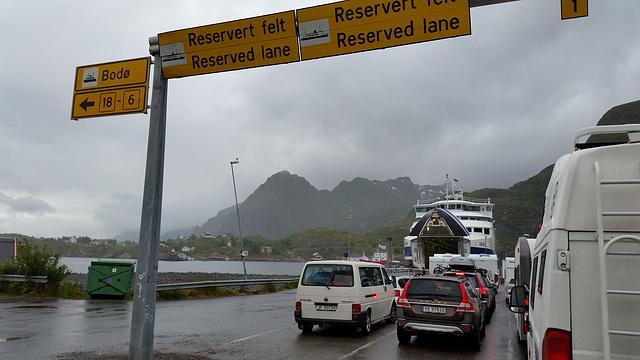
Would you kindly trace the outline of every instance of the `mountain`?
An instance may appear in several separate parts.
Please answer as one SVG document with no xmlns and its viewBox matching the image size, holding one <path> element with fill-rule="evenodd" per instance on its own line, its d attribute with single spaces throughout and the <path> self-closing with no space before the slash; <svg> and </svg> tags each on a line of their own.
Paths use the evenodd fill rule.
<svg viewBox="0 0 640 360">
<path fill-rule="evenodd" d="M 407 176 L 385 181 L 369 180 L 360 177 L 350 181 L 343 181 L 332 190 L 318 190 L 302 177 L 284 170 L 273 175 L 242 203 L 239 208 L 243 236 L 258 235 L 271 240 L 276 240 L 309 228 L 323 227 L 351 232 L 357 234 L 364 234 L 377 228 L 403 221 L 418 198 L 434 198 L 444 193 L 444 186 L 422 186 L 415 184 Z M 209 231 L 212 235 L 237 234 L 238 229 L 237 218 L 234 206 L 221 211 L 202 225 L 194 229 L 194 233 L 199 234 Z"/>
</svg>

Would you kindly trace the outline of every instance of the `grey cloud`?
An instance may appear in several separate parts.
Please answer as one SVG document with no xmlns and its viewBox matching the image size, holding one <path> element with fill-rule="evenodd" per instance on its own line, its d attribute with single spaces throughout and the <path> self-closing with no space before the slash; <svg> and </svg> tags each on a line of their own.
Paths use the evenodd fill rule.
<svg viewBox="0 0 640 360">
<path fill-rule="evenodd" d="M 56 212 L 55 208 L 50 205 L 45 201 L 32 196 L 11 197 L 0 191 L 0 203 L 6 206 L 12 215 L 23 214 L 29 214 L 31 215 L 42 216 L 46 214 Z"/>
</svg>

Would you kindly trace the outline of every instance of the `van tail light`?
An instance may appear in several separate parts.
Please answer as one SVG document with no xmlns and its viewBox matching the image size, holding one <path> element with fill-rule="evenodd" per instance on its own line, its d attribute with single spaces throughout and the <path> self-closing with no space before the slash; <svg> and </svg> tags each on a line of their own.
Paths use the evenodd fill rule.
<svg viewBox="0 0 640 360">
<path fill-rule="evenodd" d="M 542 352 L 542 358 L 550 360 L 567 360 L 571 359 L 571 336 L 570 332 L 551 328 L 546 331 L 543 341 Z"/>
<path fill-rule="evenodd" d="M 462 301 L 459 305 L 456 311 L 463 312 L 473 312 L 474 310 L 473 304 L 469 301 L 466 290 L 465 289 L 463 284 L 459 284 L 462 295 Z"/>
<path fill-rule="evenodd" d="M 301 317 L 301 302 L 299 301 L 298 300 L 295 304 L 295 309 L 294 316 L 299 317 Z"/>
<path fill-rule="evenodd" d="M 395 290 L 395 295 L 396 297 L 401 295 L 401 291 L 398 289 Z"/>
<path fill-rule="evenodd" d="M 352 304 L 352 320 L 358 320 L 359 316 L 361 312 L 361 305 L 359 304 Z"/>
</svg>

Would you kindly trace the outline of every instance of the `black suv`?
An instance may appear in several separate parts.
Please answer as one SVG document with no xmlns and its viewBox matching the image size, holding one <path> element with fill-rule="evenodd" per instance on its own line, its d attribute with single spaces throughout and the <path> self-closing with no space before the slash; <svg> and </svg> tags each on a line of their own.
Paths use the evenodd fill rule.
<svg viewBox="0 0 640 360">
<path fill-rule="evenodd" d="M 493 312 L 496 308 L 495 293 L 480 269 L 474 268 L 470 269 L 447 269 L 443 274 L 443 276 L 453 276 L 461 278 L 465 278 L 470 282 L 477 292 L 482 300 L 486 301 L 487 313 L 486 322 L 490 323 Z"/>
<path fill-rule="evenodd" d="M 479 347 L 485 332 L 484 321 L 486 313 L 486 307 L 469 281 L 463 278 L 443 276 L 423 276 L 410 278 L 397 302 L 397 337 L 400 344 L 410 344 L 411 336 L 423 333 L 440 333 L 467 337 L 473 347 Z"/>
</svg>

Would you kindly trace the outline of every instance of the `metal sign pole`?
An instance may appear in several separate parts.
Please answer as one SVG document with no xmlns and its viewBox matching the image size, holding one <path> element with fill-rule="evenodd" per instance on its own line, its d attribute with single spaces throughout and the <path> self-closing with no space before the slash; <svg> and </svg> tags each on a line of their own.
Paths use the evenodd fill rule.
<svg viewBox="0 0 640 360">
<path fill-rule="evenodd" d="M 158 263 L 158 254 L 161 216 L 164 162 L 166 123 L 167 91 L 168 82 L 163 75 L 157 37 L 151 37 L 149 41 L 151 55 L 155 56 L 148 144 L 146 169 L 138 250 L 137 269 L 134 284 L 134 297 L 131 324 L 129 359 L 136 360 L 153 360 L 154 327 L 155 319 Z"/>
</svg>

